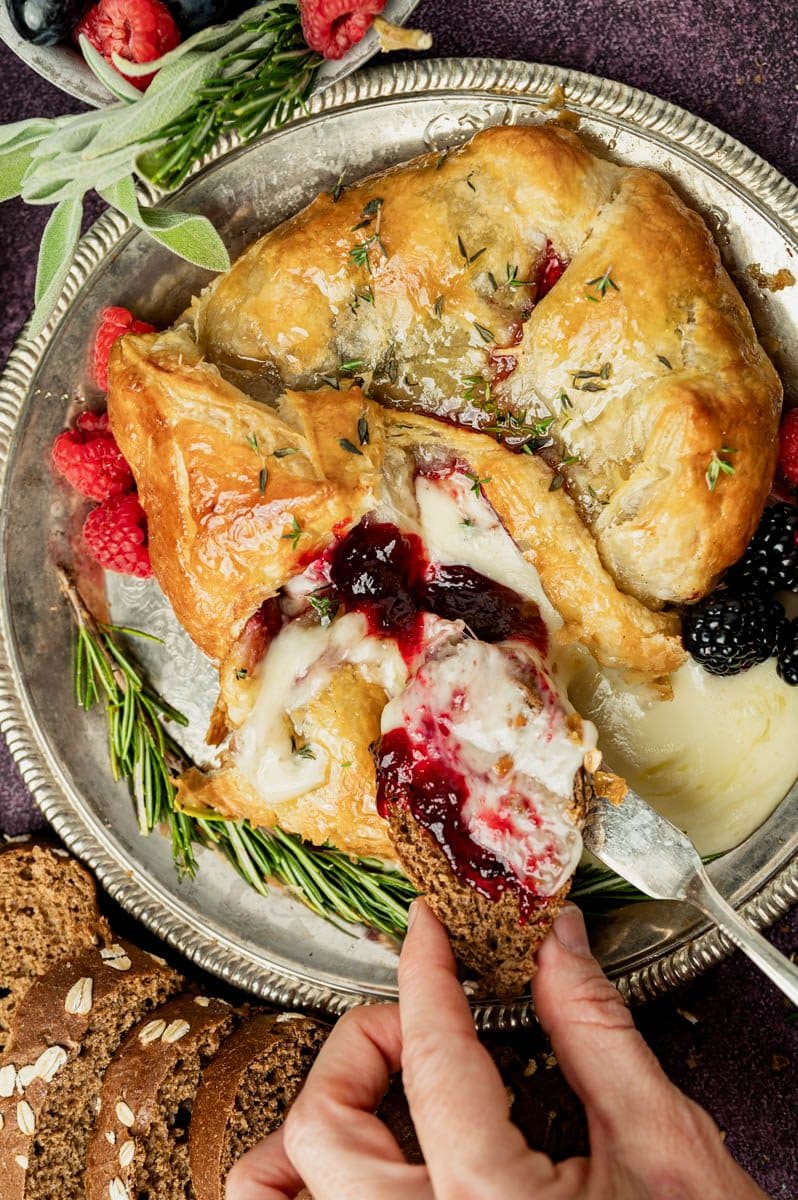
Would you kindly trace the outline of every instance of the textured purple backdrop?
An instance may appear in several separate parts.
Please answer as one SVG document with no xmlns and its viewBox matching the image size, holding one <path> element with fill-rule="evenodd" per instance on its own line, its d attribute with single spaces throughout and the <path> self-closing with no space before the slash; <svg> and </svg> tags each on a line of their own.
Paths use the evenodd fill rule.
<svg viewBox="0 0 798 1200">
<path fill-rule="evenodd" d="M 798 179 L 798 8 L 793 0 L 658 0 L 574 0 L 562 7 L 543 0 L 422 0 L 414 21 L 434 34 L 436 55 L 511 57 L 571 66 L 641 87 L 709 119 L 752 147 L 792 179 Z M 680 992 L 640 1010 L 637 1021 L 673 1079 L 714 1114 L 732 1151 L 773 1197 L 795 1200 L 798 1195 L 798 1108 L 795 1083 L 798 1023 L 787 1021 L 787 1003 L 739 956 Z M 3 361 L 29 309 L 38 240 L 47 212 L 10 202 L 0 208 L 0 267 L 4 308 L 0 320 L 0 357 Z M 32 74 L 0 46 L 0 121 L 72 111 L 78 106 Z M 15 832 L 31 827 L 36 818 L 4 743 L 0 739 L 0 831 Z M 774 938 L 787 953 L 798 953 L 798 912 L 778 926 Z"/>
</svg>

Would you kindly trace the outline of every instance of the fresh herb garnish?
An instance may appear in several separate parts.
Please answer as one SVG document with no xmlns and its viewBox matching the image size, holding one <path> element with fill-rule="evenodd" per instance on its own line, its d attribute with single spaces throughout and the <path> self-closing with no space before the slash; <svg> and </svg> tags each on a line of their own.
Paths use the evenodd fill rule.
<svg viewBox="0 0 798 1200">
<path fill-rule="evenodd" d="M 737 472 L 734 465 L 720 456 L 738 453 L 734 448 L 723 446 L 719 451 L 714 452 L 705 472 L 706 483 L 710 491 L 715 491 L 722 473 L 731 476 Z"/>
<path fill-rule="evenodd" d="M 489 343 L 495 342 L 495 334 L 488 328 L 476 321 L 472 323 L 484 342 Z"/>
<path fill-rule="evenodd" d="M 444 305 L 444 296 L 440 294 L 435 301 L 432 310 L 436 318 L 440 318 L 442 316 Z"/>
<path fill-rule="evenodd" d="M 148 236 L 192 263 L 217 272 L 229 268 L 229 254 L 209 219 L 190 212 L 154 211 L 136 191 L 139 179 L 166 191 L 174 191 L 223 134 L 233 131 L 244 142 L 260 134 L 271 122 L 278 126 L 301 112 L 323 59 L 309 51 L 303 37 L 298 7 L 289 1 L 258 4 L 230 21 L 203 29 L 160 58 L 144 65 L 119 60 L 126 75 L 156 74 L 143 95 L 82 38 L 81 47 L 88 66 L 119 101 L 91 112 L 50 119 L 35 118 L 6 127 L 0 134 L 6 153 L 0 167 L 3 196 L 21 195 L 28 204 L 56 204 L 41 245 L 32 336 L 40 332 L 63 287 L 80 234 L 84 194 L 93 189 Z"/>
<path fill-rule="evenodd" d="M 297 550 L 298 544 L 305 531 L 300 526 L 295 515 L 292 518 L 292 525 L 290 531 L 281 536 L 281 540 L 291 540 L 293 552 Z"/>
<path fill-rule="evenodd" d="M 563 485 L 565 481 L 564 476 L 558 472 L 553 476 L 548 489 L 550 493 L 559 490 Z"/>
<path fill-rule="evenodd" d="M 339 446 L 344 450 L 355 455 L 362 456 L 362 451 L 347 438 L 345 437 L 339 439 Z"/>
<path fill-rule="evenodd" d="M 474 172 L 472 171 L 466 176 L 465 181 L 467 186 L 474 192 L 476 192 L 476 187 L 473 182 L 473 176 Z"/>
<path fill-rule="evenodd" d="M 381 197 L 374 197 L 364 206 L 361 215 L 365 219 L 370 220 L 379 213 L 383 205 L 384 201 Z"/>
<path fill-rule="evenodd" d="M 298 757 L 305 759 L 316 760 L 316 755 L 310 744 L 306 743 L 300 746 L 296 742 L 294 735 L 291 736 L 292 752 Z"/>
<path fill-rule="evenodd" d="M 348 360 L 340 364 L 339 370 L 342 375 L 351 376 L 355 375 L 363 369 L 364 365 L 364 361 L 360 359 L 354 359 L 352 360 Z"/>
<path fill-rule="evenodd" d="M 498 290 L 498 284 L 494 275 L 491 271 L 487 271 L 487 277 L 489 282 L 494 292 Z"/>
<path fill-rule="evenodd" d="M 272 453 L 273 457 L 280 459 L 294 454 L 299 452 L 296 447 L 288 446 L 276 449 Z"/>
<path fill-rule="evenodd" d="M 609 289 L 620 291 L 618 284 L 612 278 L 610 273 L 612 269 L 609 265 L 605 270 L 603 274 L 588 281 L 586 286 L 594 288 L 597 295 L 586 294 L 586 298 L 590 300 L 596 300 L 603 299 Z"/>
<path fill-rule="evenodd" d="M 358 419 L 357 428 L 358 440 L 361 446 L 369 444 L 370 439 L 369 426 L 365 413 L 361 413 Z"/>
<path fill-rule="evenodd" d="M 248 674 L 247 668 L 238 668 L 235 672 L 235 678 L 238 680 L 242 680 L 246 678 Z"/>
<path fill-rule="evenodd" d="M 606 390 L 606 383 L 610 377 L 612 368 L 611 363 L 607 362 L 602 365 L 598 371 L 588 370 L 571 371 L 572 385 L 575 389 L 586 392 L 596 392 Z"/>
<path fill-rule="evenodd" d="M 459 233 L 457 238 L 458 248 L 461 256 L 465 261 L 469 265 L 476 261 L 487 250 L 484 246 L 472 254 L 469 254 L 466 248 L 463 239 Z"/>
<path fill-rule="evenodd" d="M 480 478 L 477 474 L 473 473 L 465 472 L 466 478 L 472 481 L 470 490 L 478 497 L 481 495 L 481 490 L 484 485 L 493 481 L 491 476 Z"/>
<path fill-rule="evenodd" d="M 308 598 L 309 604 L 319 616 L 321 625 L 326 626 L 330 624 L 336 614 L 338 607 L 338 602 L 334 598 L 327 594 L 311 594 Z"/>
<path fill-rule="evenodd" d="M 668 358 L 662 355 L 657 355 L 657 358 L 660 363 L 664 365 L 667 369 L 672 370 L 672 365 Z"/>
<path fill-rule="evenodd" d="M 512 289 L 516 289 L 522 287 L 532 286 L 532 281 L 521 279 L 518 278 L 519 267 L 516 265 L 512 265 L 508 262 L 506 265 L 506 273 L 507 275 L 506 286 Z"/>
<path fill-rule="evenodd" d="M 448 158 L 449 152 L 448 150 L 444 150 L 440 155 L 436 163 L 436 170 L 440 170 Z"/>
<path fill-rule="evenodd" d="M 259 444 L 257 436 L 255 433 L 251 433 L 246 437 L 246 442 L 255 453 L 259 453 Z"/>
<path fill-rule="evenodd" d="M 330 194 L 332 199 L 333 203 L 338 203 L 344 189 L 344 174 L 342 173 L 339 177 Z"/>
<path fill-rule="evenodd" d="M 464 398 L 484 411 L 495 412 L 495 406 L 492 402 L 491 397 L 492 386 L 490 380 L 482 376 L 474 376 L 470 375 L 464 377 L 464 382 L 468 385 L 464 392 Z"/>
<path fill-rule="evenodd" d="M 268 470 L 264 465 L 259 474 L 259 490 L 262 496 L 265 492 L 268 480 Z"/>
</svg>

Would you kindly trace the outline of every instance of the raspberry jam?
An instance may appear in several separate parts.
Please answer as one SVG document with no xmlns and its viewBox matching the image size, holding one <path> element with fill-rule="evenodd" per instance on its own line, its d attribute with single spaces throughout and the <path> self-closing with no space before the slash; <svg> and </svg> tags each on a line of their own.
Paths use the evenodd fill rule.
<svg viewBox="0 0 798 1200">
<path fill-rule="evenodd" d="M 413 534 L 403 534 L 395 525 L 364 518 L 334 547 L 330 562 L 330 580 L 334 596 L 349 610 L 365 614 L 371 635 L 395 638 L 406 661 L 411 659 L 421 650 L 423 639 L 423 613 L 431 613 L 452 621 L 462 620 L 474 636 L 488 644 L 513 638 L 530 642 L 543 652 L 546 646 L 546 629 L 535 604 L 467 566 L 431 565 L 426 559 L 421 539 Z"/>
<path fill-rule="evenodd" d="M 408 807 L 415 820 L 433 836 L 457 877 L 491 900 L 498 901 L 505 892 L 514 892 L 518 901 L 522 923 L 529 919 L 543 901 L 531 888 L 527 887 L 488 850 L 477 845 L 470 836 L 463 815 L 468 789 L 465 778 L 449 765 L 428 759 L 422 747 L 414 746 L 405 729 L 395 728 L 383 737 L 377 754 L 378 810 L 384 818 L 390 807 L 403 806 Z"/>
<path fill-rule="evenodd" d="M 551 242 L 547 241 L 544 255 L 538 266 L 535 281 L 535 302 L 539 303 L 557 283 L 567 268 L 568 263 L 560 258 L 554 249 Z"/>
</svg>

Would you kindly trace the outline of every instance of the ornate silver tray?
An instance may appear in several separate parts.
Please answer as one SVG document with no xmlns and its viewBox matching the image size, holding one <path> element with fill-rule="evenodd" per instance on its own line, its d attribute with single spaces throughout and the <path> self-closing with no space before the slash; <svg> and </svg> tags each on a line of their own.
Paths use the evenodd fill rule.
<svg viewBox="0 0 798 1200">
<path fill-rule="evenodd" d="M 111 781 L 101 714 L 84 715 L 73 703 L 69 666 L 71 627 L 49 564 L 73 518 L 70 499 L 51 478 L 46 459 L 53 438 L 64 424 L 72 397 L 91 388 L 86 368 L 87 347 L 96 312 L 105 304 L 127 304 L 142 317 L 168 323 L 208 277 L 127 230 L 125 219 L 110 212 L 85 236 L 55 316 L 39 339 L 17 343 L 0 386 L 0 467 L 4 473 L 1 525 L 4 564 L 0 682 L 0 724 L 28 785 L 54 827 L 124 907 L 183 953 L 235 985 L 283 1004 L 320 1006 L 337 1013 L 362 1000 L 395 997 L 395 951 L 355 929 L 351 936 L 316 917 L 276 887 L 265 900 L 249 889 L 224 861 L 203 850 L 197 879 L 178 883 L 166 838 L 138 836 L 128 792 Z M 642 92 L 575 72 L 519 63 L 465 60 L 415 63 L 376 70 L 336 84 L 312 100 L 308 117 L 245 148 L 233 148 L 193 179 L 173 203 L 208 214 L 218 225 L 233 254 L 344 175 L 349 180 L 430 149 L 457 144 L 487 124 L 552 119 L 540 107 L 560 84 L 590 143 L 620 159 L 660 169 L 706 215 L 752 306 L 761 333 L 779 341 L 776 357 L 789 390 L 798 391 L 798 289 L 760 293 L 740 271 L 753 260 L 773 272 L 798 251 L 798 191 L 746 148 L 697 118 Z M 603 963 L 625 994 L 638 1001 L 674 986 L 723 957 L 730 947 L 685 905 L 649 902 L 617 911 L 593 926 L 593 939 Z M 798 899 L 798 785 L 744 844 L 711 865 L 721 891 L 763 927 Z M 151 649 L 149 664 L 163 693 L 192 718 L 188 749 L 201 756 L 202 720 L 213 699 L 214 671 L 189 644 L 154 584 L 113 579 L 108 589 L 114 618 L 162 634 L 167 645 Z M 482 1004 L 475 1015 L 483 1027 L 508 1027 L 533 1019 L 528 1000 L 508 1005 Z"/>
</svg>

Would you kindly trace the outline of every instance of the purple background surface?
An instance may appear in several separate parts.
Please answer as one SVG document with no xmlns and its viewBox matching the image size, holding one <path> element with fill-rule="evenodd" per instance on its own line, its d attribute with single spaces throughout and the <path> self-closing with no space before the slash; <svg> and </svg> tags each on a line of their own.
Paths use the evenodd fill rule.
<svg viewBox="0 0 798 1200">
<path fill-rule="evenodd" d="M 571 66 L 643 88 L 707 118 L 752 147 L 792 179 L 798 181 L 798 6 L 791 0 L 708 0 L 692 5 L 680 0 L 574 0 L 562 8 L 540 0 L 422 0 L 414 21 L 434 34 L 436 55 L 509 57 Z M 798 1022 L 788 1020 L 788 1004 L 740 955 L 686 988 L 637 1012 L 638 1023 L 673 1079 L 715 1116 L 733 1153 L 773 1197 L 798 1198 L 798 1111 L 795 1064 L 798 1053 Z M 48 211 L 9 202 L 0 209 L 0 273 L 3 307 L 0 316 L 0 358 L 3 362 L 30 306 L 38 241 Z M 34 75 L 0 45 L 0 122 L 77 110 L 79 106 Z M 40 823 L 5 746 L 0 739 L 0 832 L 16 833 Z M 794 912 L 774 932 L 776 943 L 793 957 L 798 951 L 798 913 Z M 100 211 L 97 203 L 86 206 L 91 218 Z"/>
</svg>

